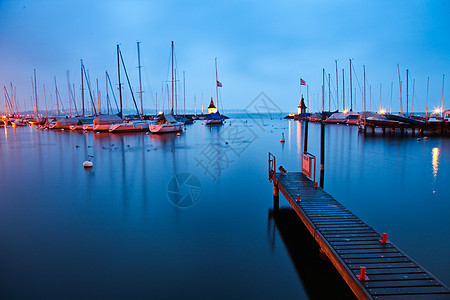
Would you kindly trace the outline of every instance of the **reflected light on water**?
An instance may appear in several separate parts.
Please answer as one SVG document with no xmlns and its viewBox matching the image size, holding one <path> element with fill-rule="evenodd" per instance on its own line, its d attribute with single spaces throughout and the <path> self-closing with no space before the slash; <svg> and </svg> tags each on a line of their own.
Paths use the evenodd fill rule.
<svg viewBox="0 0 450 300">
<path fill-rule="evenodd" d="M 434 179 L 436 179 L 439 165 L 439 148 L 436 147 L 432 149 L 432 159 L 433 175 Z"/>
</svg>

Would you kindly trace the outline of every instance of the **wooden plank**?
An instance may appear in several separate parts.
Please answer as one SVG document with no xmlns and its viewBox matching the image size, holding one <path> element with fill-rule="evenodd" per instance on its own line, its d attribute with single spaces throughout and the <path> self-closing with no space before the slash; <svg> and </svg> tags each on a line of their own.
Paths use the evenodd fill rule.
<svg viewBox="0 0 450 300">
<path fill-rule="evenodd" d="M 434 287 L 398 287 L 376 288 L 367 288 L 370 294 L 375 295 L 392 295 L 399 294 L 403 295 L 418 294 L 433 294 L 444 293 L 448 290 L 442 286 L 438 286 Z"/>
<path fill-rule="evenodd" d="M 409 279 L 411 280 L 392 281 L 388 280 L 384 281 L 373 281 L 371 280 L 363 282 L 363 285 L 369 288 L 393 287 L 417 287 L 436 286 L 440 286 L 440 283 L 433 279 L 421 279 L 423 280 Z"/>
<path fill-rule="evenodd" d="M 341 249 L 336 251 L 342 255 L 351 254 L 369 253 L 374 254 L 374 253 L 378 253 L 382 254 L 383 253 L 400 253 L 396 248 L 393 247 L 389 248 L 381 248 L 369 249 L 365 248 L 361 249 Z"/>
<path fill-rule="evenodd" d="M 348 264 L 359 264 L 366 267 L 370 264 L 380 263 L 384 263 L 388 262 L 392 263 L 397 262 L 408 262 L 412 261 L 405 257 L 387 257 L 385 258 L 352 258 L 342 259 Z"/>
<path fill-rule="evenodd" d="M 398 249 L 392 246 L 380 245 L 375 244 L 361 245 L 357 244 L 355 245 L 334 245 L 333 247 L 336 251 L 343 250 L 363 250 L 365 249 L 369 251 L 371 250 L 378 249 L 387 249 L 385 250 L 392 249 Z"/>
<path fill-rule="evenodd" d="M 341 254 L 341 257 L 345 259 L 358 258 L 379 258 L 398 257 L 402 257 L 406 258 L 403 254 L 397 251 L 398 252 L 380 253 L 359 253 L 345 254 Z"/>
<path fill-rule="evenodd" d="M 359 232 L 351 233 L 329 233 L 323 232 L 323 234 L 333 240 L 333 239 L 340 238 L 355 238 L 362 237 L 379 238 L 379 236 L 377 233 L 373 232 L 365 232 L 357 233 Z"/>
<path fill-rule="evenodd" d="M 386 269 L 382 268 L 378 269 L 372 269 L 366 274 L 370 275 L 391 274 L 400 274 L 405 275 L 415 273 L 424 273 L 423 269 L 418 266 L 417 267 L 405 268 L 396 268 Z M 359 269 L 357 270 L 352 270 L 355 275 L 359 275 L 360 271 Z M 365 266 L 367 269 L 367 265 L 362 264 L 358 264 L 361 266 Z"/>
<path fill-rule="evenodd" d="M 392 281 L 400 280 L 413 279 L 430 279 L 433 277 L 428 274 L 423 272 L 424 273 L 414 273 L 402 274 L 404 273 L 398 274 L 371 274 L 370 279 L 372 281 L 382 280 L 385 281 L 387 280 Z"/>
<path fill-rule="evenodd" d="M 416 263 L 412 262 L 399 262 L 395 263 L 389 262 L 385 262 L 381 263 L 377 263 L 369 264 L 365 266 L 367 271 L 369 272 L 373 269 L 385 269 L 402 268 L 406 268 L 419 267 Z M 348 264 L 348 267 L 353 270 L 358 270 L 359 272 L 361 264 Z"/>
</svg>

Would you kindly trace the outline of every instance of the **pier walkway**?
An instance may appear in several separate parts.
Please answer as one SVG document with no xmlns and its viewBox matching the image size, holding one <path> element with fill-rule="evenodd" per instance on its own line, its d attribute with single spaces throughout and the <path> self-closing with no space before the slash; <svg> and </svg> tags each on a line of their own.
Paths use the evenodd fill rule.
<svg viewBox="0 0 450 300">
<path fill-rule="evenodd" d="M 300 172 L 290 172 L 283 174 L 276 172 L 275 158 L 271 160 L 269 155 L 269 180 L 274 182 L 274 205 L 278 206 L 278 192 L 281 191 L 324 253 L 359 299 L 450 299 L 450 290 L 435 277 L 385 238 L 379 233 L 352 213 L 322 189 L 315 186 L 314 182 Z"/>
</svg>

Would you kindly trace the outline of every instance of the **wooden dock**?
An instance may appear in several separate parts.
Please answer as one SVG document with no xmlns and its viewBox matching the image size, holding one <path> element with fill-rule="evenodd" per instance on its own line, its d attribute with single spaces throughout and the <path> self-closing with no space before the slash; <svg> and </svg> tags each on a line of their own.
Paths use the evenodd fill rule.
<svg viewBox="0 0 450 300">
<path fill-rule="evenodd" d="M 366 224 L 322 189 L 315 186 L 314 182 L 300 172 L 290 172 L 283 174 L 276 172 L 275 158 L 271 160 L 269 155 L 269 180 L 274 183 L 274 205 L 278 207 L 278 192 L 281 191 L 325 254 L 338 271 L 354 293 L 360 299 L 450 299 L 450 290 L 434 276 L 390 242 L 382 244 L 382 235 Z M 360 281 L 361 267 L 365 267 L 366 276 Z M 300 201 L 296 200 L 299 194 Z"/>
</svg>

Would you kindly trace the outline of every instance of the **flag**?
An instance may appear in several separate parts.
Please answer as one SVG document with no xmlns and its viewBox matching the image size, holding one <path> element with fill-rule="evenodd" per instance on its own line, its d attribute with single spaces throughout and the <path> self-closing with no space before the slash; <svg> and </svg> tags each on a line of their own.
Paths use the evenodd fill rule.
<svg viewBox="0 0 450 300">
<path fill-rule="evenodd" d="M 222 87 L 222 83 L 218 81 L 216 81 L 217 83 L 216 82 L 217 86 L 218 87 Z"/>
<path fill-rule="evenodd" d="M 306 85 L 306 82 L 302 79 L 300 77 L 300 85 Z"/>
</svg>

